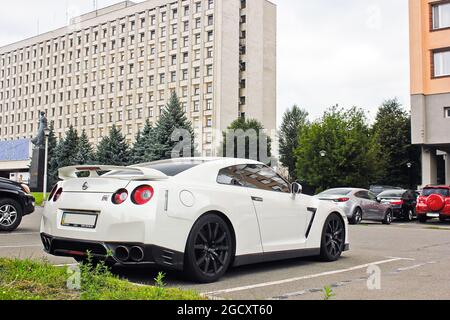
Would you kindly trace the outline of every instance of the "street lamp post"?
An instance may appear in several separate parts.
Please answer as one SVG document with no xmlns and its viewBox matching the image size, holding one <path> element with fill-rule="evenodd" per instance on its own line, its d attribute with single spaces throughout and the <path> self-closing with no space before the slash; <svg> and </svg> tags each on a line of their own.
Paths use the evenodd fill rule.
<svg viewBox="0 0 450 320">
<path fill-rule="evenodd" d="M 407 165 L 408 169 L 409 181 L 410 188 L 414 187 L 413 186 L 412 179 L 412 171 L 411 173 L 412 169 L 411 171 L 413 164 L 410 162 L 408 162 Z"/>
<path fill-rule="evenodd" d="M 46 200 L 47 189 L 48 171 L 48 141 L 50 133 L 50 131 L 49 129 L 45 129 L 44 131 L 45 137 L 45 153 L 44 174 L 43 193 L 43 198 L 45 202 Z"/>
<path fill-rule="evenodd" d="M 321 150 L 319 153 L 319 154 L 322 159 L 326 157 L 327 156 L 327 152 L 325 150 Z M 321 191 L 325 191 L 325 187 L 324 183 L 325 185 L 323 174 L 322 175 L 322 179 L 321 179 L 322 181 L 321 182 L 322 186 L 320 186 L 324 189 Z"/>
</svg>

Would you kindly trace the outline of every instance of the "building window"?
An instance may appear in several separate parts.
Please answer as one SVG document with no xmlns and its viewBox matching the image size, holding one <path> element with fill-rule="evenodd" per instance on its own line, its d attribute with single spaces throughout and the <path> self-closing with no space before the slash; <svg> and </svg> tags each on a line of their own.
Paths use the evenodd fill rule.
<svg viewBox="0 0 450 320">
<path fill-rule="evenodd" d="M 433 77 L 445 77 L 450 76 L 450 48 L 445 48 L 447 49 L 441 49 L 433 51 L 433 55 L 432 72 Z"/>
<path fill-rule="evenodd" d="M 450 119 L 450 107 L 444 107 L 444 117 L 448 119 Z"/>
<path fill-rule="evenodd" d="M 435 30 L 450 28 L 450 2 L 446 2 L 444 3 L 443 3 L 432 5 L 432 29 Z"/>
</svg>

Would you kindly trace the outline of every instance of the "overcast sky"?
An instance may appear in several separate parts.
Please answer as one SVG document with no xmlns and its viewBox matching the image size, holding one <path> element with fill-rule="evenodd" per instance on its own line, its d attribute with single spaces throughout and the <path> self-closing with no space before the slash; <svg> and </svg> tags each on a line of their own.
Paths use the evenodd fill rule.
<svg viewBox="0 0 450 320">
<path fill-rule="evenodd" d="M 408 5 L 406 0 L 273 0 L 278 6 L 278 123 L 284 111 L 292 105 L 297 104 L 308 111 L 314 119 L 319 117 L 325 109 L 335 104 L 345 107 L 359 106 L 367 109 L 369 118 L 373 119 L 377 108 L 384 99 L 398 97 L 402 104 L 409 110 L 409 64 L 408 41 Z M 65 25 L 68 11 L 70 16 L 92 11 L 94 0 L 15 0 L 2 2 L 2 9 L 0 13 L 0 46 L 36 35 Z M 98 0 L 98 6 L 102 7 L 119 2 L 121 0 Z"/>
</svg>

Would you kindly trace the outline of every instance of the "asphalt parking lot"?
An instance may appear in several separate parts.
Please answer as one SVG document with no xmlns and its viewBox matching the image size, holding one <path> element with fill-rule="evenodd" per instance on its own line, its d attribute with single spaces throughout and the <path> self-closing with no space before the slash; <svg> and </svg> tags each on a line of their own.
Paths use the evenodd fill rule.
<svg viewBox="0 0 450 320">
<path fill-rule="evenodd" d="M 384 299 L 388 300 L 407 299 L 450 299 L 450 224 L 435 221 L 425 224 L 397 222 L 388 227 L 377 223 L 369 223 L 350 227 L 351 250 L 343 255 L 342 259 L 334 263 L 323 263 L 311 258 L 248 266 L 232 269 L 218 284 L 198 285 L 186 282 L 180 274 L 168 272 L 166 280 L 168 286 L 192 289 L 218 299 L 324 299 L 323 287 L 331 287 L 335 295 L 333 299 Z M 33 215 L 25 217 L 20 228 L 14 233 L 0 233 L 0 257 L 9 257 L 45 259 L 56 265 L 74 264 L 74 260 L 46 255 L 42 250 L 39 234 L 40 218 L 42 209 L 38 209 Z M 144 284 L 153 284 L 153 279 L 159 270 L 138 268 L 132 269 L 114 268 L 115 273 L 134 282 Z"/>
</svg>

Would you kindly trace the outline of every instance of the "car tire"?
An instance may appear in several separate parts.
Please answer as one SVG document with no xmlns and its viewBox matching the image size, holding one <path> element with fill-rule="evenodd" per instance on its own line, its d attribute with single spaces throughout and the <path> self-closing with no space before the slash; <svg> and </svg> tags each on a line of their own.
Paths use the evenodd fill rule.
<svg viewBox="0 0 450 320">
<path fill-rule="evenodd" d="M 414 215 L 415 217 L 414 210 L 412 209 L 410 209 L 406 212 L 404 220 L 408 222 L 412 222 L 414 219 Z"/>
<path fill-rule="evenodd" d="M 0 200 L 0 231 L 9 232 L 16 230 L 19 226 L 22 220 L 23 213 L 23 209 L 19 202 L 13 199 L 7 198 Z M 4 220 L 6 215 L 8 215 L 9 220 Z"/>
<path fill-rule="evenodd" d="M 215 214 L 207 214 L 199 219 L 193 227 L 190 234 L 186 245 L 184 266 L 185 272 L 189 279 L 201 283 L 212 283 L 217 281 L 226 273 L 234 258 L 235 248 L 233 235 L 227 223 L 219 216 Z"/>
<path fill-rule="evenodd" d="M 388 210 L 385 215 L 384 220 L 383 218 L 382 222 L 384 225 L 389 225 L 391 224 L 393 219 L 392 212 L 391 210 Z"/>
<path fill-rule="evenodd" d="M 426 223 L 428 220 L 426 216 L 424 215 L 418 215 L 418 221 L 421 223 Z"/>
<path fill-rule="evenodd" d="M 345 226 L 341 218 L 336 214 L 331 214 L 325 222 L 322 233 L 321 245 L 320 260 L 327 262 L 332 262 L 338 260 L 342 254 L 344 250 L 345 246 Z"/>
<path fill-rule="evenodd" d="M 362 212 L 361 208 L 357 208 L 354 213 L 352 218 L 350 220 L 350 224 L 355 225 L 357 225 L 361 223 L 363 215 Z"/>
</svg>

